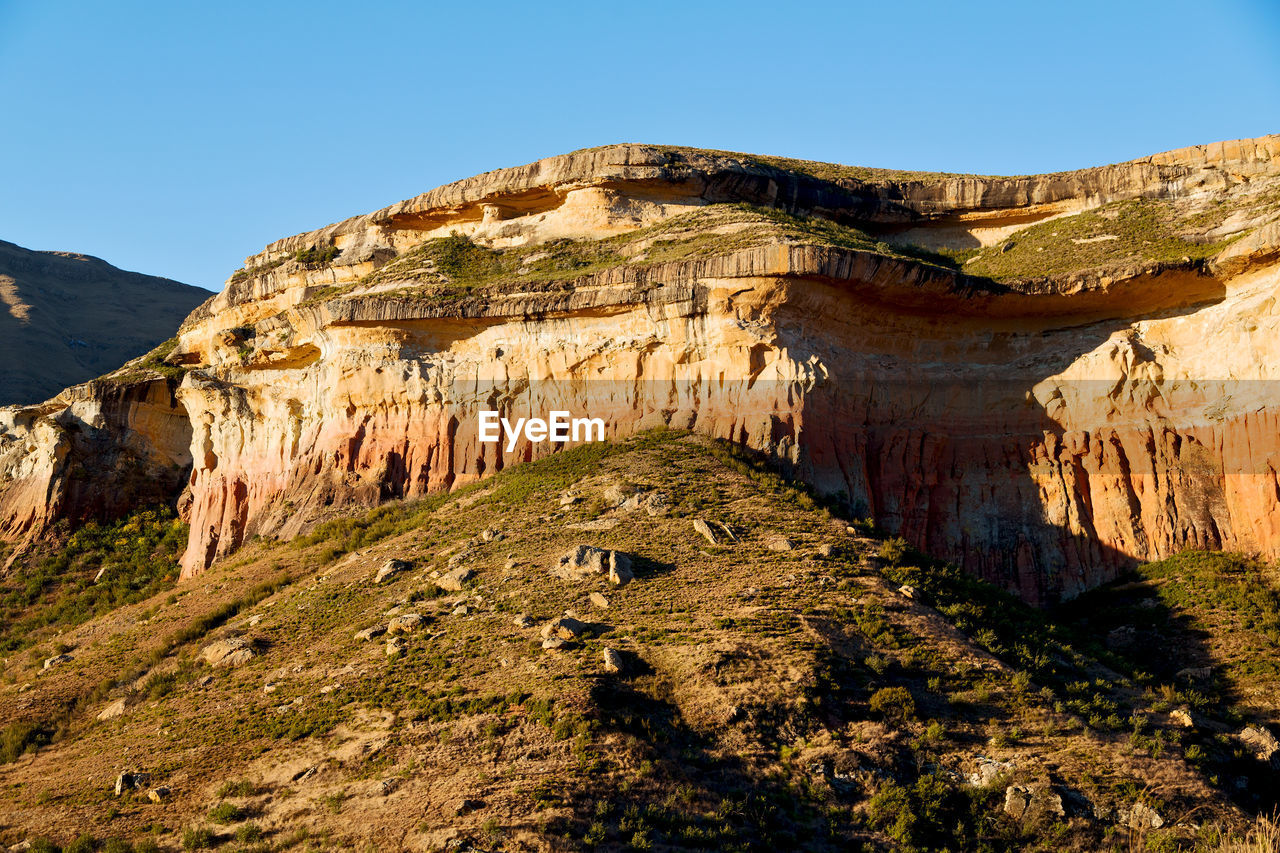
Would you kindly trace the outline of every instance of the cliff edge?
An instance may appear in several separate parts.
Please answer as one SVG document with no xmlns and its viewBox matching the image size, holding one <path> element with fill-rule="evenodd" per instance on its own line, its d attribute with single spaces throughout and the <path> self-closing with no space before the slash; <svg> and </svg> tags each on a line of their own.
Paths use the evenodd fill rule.
<svg viewBox="0 0 1280 853">
<path fill-rule="evenodd" d="M 185 376 L 125 375 L 151 400 L 160 382 L 173 383 L 174 436 L 189 440 L 191 473 L 179 504 L 192 532 L 182 569 L 191 577 L 254 535 L 291 537 L 341 506 L 415 497 L 464 484 L 563 446 L 521 440 L 512 449 L 478 440 L 480 411 L 527 417 L 558 409 L 605 419 L 611 439 L 656 426 L 689 429 L 752 447 L 859 515 L 1034 602 L 1074 596 L 1133 564 L 1193 547 L 1280 553 L 1274 377 L 1270 365 L 1280 273 L 1280 136 L 1185 149 L 1095 170 L 1013 178 L 893 172 L 662 146 L 621 145 L 583 151 L 469 178 L 363 216 L 270 244 L 189 317 L 162 365 Z M 52 446 L 65 441 L 66 398 L 30 422 L 0 418 L 1 535 L 31 535 L 57 516 L 39 496 L 63 491 Z"/>
</svg>

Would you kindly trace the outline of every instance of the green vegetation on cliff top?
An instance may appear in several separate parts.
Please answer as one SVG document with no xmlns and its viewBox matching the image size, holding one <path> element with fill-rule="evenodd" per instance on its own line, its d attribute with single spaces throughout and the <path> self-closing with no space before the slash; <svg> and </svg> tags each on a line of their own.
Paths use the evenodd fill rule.
<svg viewBox="0 0 1280 853">
<path fill-rule="evenodd" d="M 853 180 L 872 184 L 907 183 L 933 184 L 953 179 L 991 177 L 962 173 L 935 172 L 854 166 L 769 155 L 762 155 L 711 149 L 702 149 L 674 146 L 663 146 L 662 151 L 679 156 L 696 155 L 726 157 L 736 159 L 749 164 L 756 164 L 806 175 L 822 180 L 836 182 Z"/>
<path fill-rule="evenodd" d="M 399 296 L 418 295 L 454 295 L 485 286 L 570 281 L 624 265 L 638 270 L 669 263 L 719 257 L 738 251 L 779 244 L 833 247 L 922 262 L 920 257 L 879 240 L 861 230 L 824 219 L 797 217 L 777 210 L 742 204 L 709 205 L 650 226 L 608 238 L 577 240 L 564 239 L 513 248 L 488 248 L 460 234 L 428 240 L 355 283 L 321 289 L 309 301 L 322 301 L 380 285 L 404 285 L 385 292 Z"/>
<path fill-rule="evenodd" d="M 961 257 L 964 273 L 1001 282 L 1010 282 L 1102 271 L 1125 265 L 1158 265 L 1197 261 L 1217 255 L 1230 241 L 1206 241 L 1197 239 L 1169 201 L 1138 199 L 1111 203 L 1097 209 L 1039 223 L 1020 230 L 999 245 L 968 253 Z"/>
<path fill-rule="evenodd" d="M 905 242 L 889 243 L 864 230 L 818 217 L 799 217 L 773 209 L 741 204 L 709 205 L 644 228 L 604 239 L 560 240 L 509 248 L 489 248 L 459 234 L 428 240 L 356 282 L 321 289 L 308 301 L 316 302 L 370 290 L 390 296 L 448 299 L 485 287 L 569 282 L 619 267 L 641 270 L 666 263 L 705 259 L 770 245 L 797 245 L 827 247 L 866 252 L 962 273 L 975 281 L 1000 286 L 1041 279 L 1122 271 L 1126 268 L 1194 263 L 1218 254 L 1231 240 L 1208 241 L 1202 235 L 1212 223 L 1185 219 L 1170 201 L 1140 199 L 1117 202 L 1089 211 L 1028 226 L 1000 244 L 983 249 L 929 251 Z"/>
</svg>

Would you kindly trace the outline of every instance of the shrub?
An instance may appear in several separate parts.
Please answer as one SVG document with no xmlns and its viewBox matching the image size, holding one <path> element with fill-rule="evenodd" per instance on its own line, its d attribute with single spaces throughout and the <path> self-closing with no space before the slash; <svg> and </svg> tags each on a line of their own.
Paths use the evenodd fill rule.
<svg viewBox="0 0 1280 853">
<path fill-rule="evenodd" d="M 93 853 L 95 843 L 95 839 L 91 834 L 85 833 L 77 838 L 72 842 L 63 848 L 63 853 Z"/>
<path fill-rule="evenodd" d="M 125 604 L 136 603 L 175 583 L 178 575 L 177 560 L 187 541 L 187 528 L 169 507 L 142 509 L 116 522 L 104 525 L 89 523 L 72 534 L 61 549 L 43 559 L 20 565 L 0 586 L 0 650 L 17 650 L 37 642 L 37 630 L 50 625 L 73 626 Z M 102 569 L 102 578 L 96 584 L 91 579 Z"/>
<path fill-rule="evenodd" d="M 462 283 L 478 283 L 500 272 L 501 266 L 498 256 L 495 252 L 475 244 L 469 237 L 454 232 L 450 236 L 433 241 L 433 245 L 436 269 L 452 280 Z"/>
<path fill-rule="evenodd" d="M 340 250 L 334 245 L 322 247 L 314 246 L 301 249 L 295 252 L 294 259 L 300 264 L 308 268 L 312 268 L 328 264 L 340 254 Z"/>
<path fill-rule="evenodd" d="M 236 840 L 246 844 L 260 840 L 263 836 L 263 831 L 257 824 L 251 823 L 246 823 L 237 829 L 235 834 Z"/>
<path fill-rule="evenodd" d="M 212 847 L 214 838 L 213 833 L 206 827 L 189 826 L 183 832 L 181 843 L 184 850 L 191 850 L 208 849 Z"/>
<path fill-rule="evenodd" d="M 217 823 L 226 824 L 234 822 L 242 818 L 243 814 L 242 810 L 234 804 L 229 802 L 223 802 L 209 811 L 209 819 Z"/>
<path fill-rule="evenodd" d="M 0 764 L 9 763 L 15 761 L 28 751 L 33 751 L 48 743 L 50 739 L 49 732 L 33 723 L 29 722 L 12 722 L 0 734 Z"/>
<path fill-rule="evenodd" d="M 232 797 L 247 797 L 252 796 L 256 793 L 257 789 L 256 785 L 250 780 L 228 780 L 221 785 L 217 792 L 217 796 L 221 799 Z"/>
<path fill-rule="evenodd" d="M 906 557 L 911 553 L 911 549 L 906 540 L 899 537 L 887 540 L 882 544 L 877 553 L 878 558 L 890 566 L 899 566 Z"/>
<path fill-rule="evenodd" d="M 914 718 L 916 710 L 914 700 L 909 691 L 903 687 L 888 687 L 877 690 L 870 699 L 870 708 L 872 712 L 880 714 L 893 723 L 902 724 Z"/>
<path fill-rule="evenodd" d="M 902 845 L 899 849 L 933 849 L 938 842 L 944 842 L 946 849 L 967 849 L 963 842 L 966 818 L 972 817 L 960 810 L 958 799 L 942 777 L 931 774 L 919 777 L 910 788 L 890 780 L 879 788 L 868 804 L 868 815 L 873 825 L 883 830 Z"/>
</svg>

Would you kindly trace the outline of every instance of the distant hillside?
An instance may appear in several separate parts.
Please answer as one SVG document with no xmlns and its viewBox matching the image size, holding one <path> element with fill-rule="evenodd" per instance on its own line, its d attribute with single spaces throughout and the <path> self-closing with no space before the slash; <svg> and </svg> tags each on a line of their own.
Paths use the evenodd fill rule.
<svg viewBox="0 0 1280 853">
<path fill-rule="evenodd" d="M 184 317 L 210 295 L 207 291 L 164 278 L 123 271 L 99 259 L 74 253 L 33 251 L 0 240 L 0 405 L 40 402 L 68 386 L 94 378 L 143 353 L 174 334 Z"/>
</svg>

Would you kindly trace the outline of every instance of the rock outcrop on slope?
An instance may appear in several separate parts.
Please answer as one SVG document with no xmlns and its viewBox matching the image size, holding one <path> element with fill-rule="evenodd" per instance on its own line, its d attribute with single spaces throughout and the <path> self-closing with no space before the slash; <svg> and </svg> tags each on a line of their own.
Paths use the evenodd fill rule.
<svg viewBox="0 0 1280 853">
<path fill-rule="evenodd" d="M 39 403 L 64 388 L 100 376 L 171 337 L 185 316 L 210 296 L 208 291 L 163 278 L 125 271 L 94 257 L 73 253 L 32 251 L 0 240 L 0 405 Z"/>
<path fill-rule="evenodd" d="M 557 448 L 555 443 L 484 444 L 477 433 L 480 411 L 542 417 L 554 408 L 605 419 L 611 438 L 654 426 L 688 428 L 751 446 L 919 547 L 1040 602 L 1071 595 L 1113 577 L 1124 565 L 1194 547 L 1280 553 L 1275 394 L 1271 366 L 1280 273 L 1280 136 L 1176 151 L 1117 166 L 1016 179 L 897 173 L 684 149 L 626 145 L 584 151 L 463 180 L 383 210 L 271 244 L 186 321 L 167 363 L 188 370 L 175 395 L 189 425 L 192 471 L 181 505 L 192 531 L 183 571 L 192 576 L 254 535 L 295 535 L 334 505 L 410 498 L 465 483 Z M 35 491 L 16 452 L 3 494 Z M 16 425 L 4 434 L 40 453 L 43 439 Z"/>
<path fill-rule="evenodd" d="M 76 524 L 86 521 L 120 516 L 142 505 L 171 502 L 183 488 L 191 468 L 189 420 L 175 393 L 179 379 L 144 370 L 132 370 L 69 389 L 41 406 L 0 408 L 0 534 L 0 538 L 27 543 L 61 520 Z"/>
</svg>

